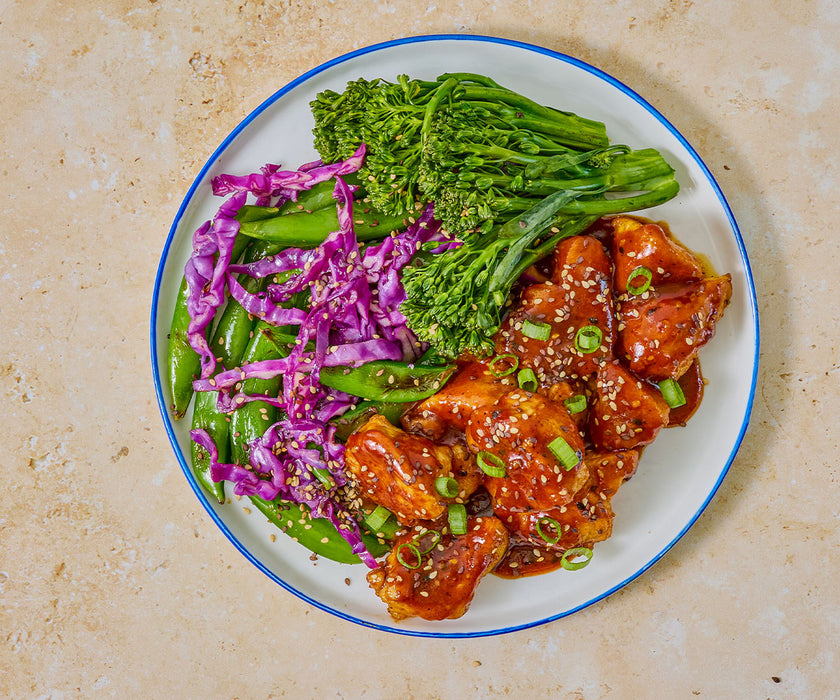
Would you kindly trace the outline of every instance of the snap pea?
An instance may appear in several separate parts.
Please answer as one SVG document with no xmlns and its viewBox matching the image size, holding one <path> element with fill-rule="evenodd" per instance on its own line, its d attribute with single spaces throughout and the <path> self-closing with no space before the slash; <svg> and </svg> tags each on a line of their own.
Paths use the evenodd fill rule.
<svg viewBox="0 0 840 700">
<path fill-rule="evenodd" d="M 330 206 L 335 206 L 336 202 L 334 198 L 335 180 L 331 179 L 315 185 L 308 190 L 299 192 L 296 201 L 288 200 L 279 207 L 271 207 L 252 205 L 244 205 L 237 214 L 236 218 L 242 223 L 302 212 L 310 212 Z M 353 198 L 357 201 L 361 200 L 364 192 L 363 188 L 359 188 L 360 182 L 358 176 L 354 173 L 343 177 L 348 184 L 358 186 Z"/>
<path fill-rule="evenodd" d="M 197 392 L 193 410 L 192 429 L 204 429 L 209 433 L 218 449 L 220 462 L 227 462 L 229 458 L 229 426 L 228 417 L 218 411 L 217 404 L 218 392 Z M 210 464 L 208 452 L 192 441 L 191 446 L 192 467 L 194 474 L 202 487 L 220 503 L 224 503 L 225 499 L 224 483 L 220 482 L 214 482 L 210 475 Z"/>
<path fill-rule="evenodd" d="M 231 456 L 234 462 L 244 465 L 248 464 L 249 459 L 247 446 L 250 442 L 263 434 L 265 430 L 277 420 L 277 408 L 260 401 L 252 401 L 241 406 L 230 415 Z M 242 364 L 265 360 L 277 359 L 283 356 L 276 346 L 267 338 L 263 330 L 272 328 L 261 320 L 254 328 L 253 336 L 242 357 Z M 250 394 L 258 394 L 277 395 L 281 385 L 282 377 L 276 377 L 271 379 L 247 379 L 242 384 L 242 392 Z"/>
<path fill-rule="evenodd" d="M 186 278 L 183 278 L 177 297 L 168 339 L 167 358 L 167 366 L 172 396 L 172 402 L 170 409 L 174 418 L 179 419 L 184 416 L 193 394 L 192 381 L 200 372 L 200 357 L 192 348 L 189 342 L 187 333 L 190 317 L 187 309 L 188 287 Z"/>
<path fill-rule="evenodd" d="M 171 411 L 174 418 L 180 420 L 185 414 L 193 394 L 192 382 L 200 372 L 200 358 L 190 345 L 188 337 L 188 328 L 190 320 L 187 304 L 189 293 L 186 277 L 183 277 L 177 296 L 168 338 L 167 355 L 167 369 L 172 397 Z M 232 252 L 232 259 L 238 259 L 251 239 L 245 236 L 239 236 L 235 241 Z"/>
<path fill-rule="evenodd" d="M 279 499 L 270 503 L 257 496 L 250 496 L 251 500 L 257 509 L 271 522 L 299 543 L 319 555 L 341 563 L 361 563 L 359 557 L 352 553 L 350 546 L 341 536 L 336 528 L 328 520 L 321 518 L 312 518 L 307 506 L 288 503 Z M 375 536 L 363 532 L 362 538 L 368 550 L 374 558 L 389 552 L 390 546 L 383 543 Z"/>
<path fill-rule="evenodd" d="M 234 217 L 241 223 L 257 221 L 278 215 L 281 210 L 277 207 L 249 205 L 246 204 L 241 207 Z"/>
<path fill-rule="evenodd" d="M 241 234 L 264 240 L 281 241 L 286 245 L 306 247 L 315 246 L 321 243 L 329 232 L 338 230 L 339 224 L 336 210 L 330 206 L 314 211 L 296 213 L 243 223 L 240 229 Z M 409 222 L 405 217 L 386 215 L 356 206 L 353 215 L 356 238 L 361 241 L 380 239 L 394 231 L 405 229 Z"/>
<path fill-rule="evenodd" d="M 279 212 L 281 216 L 302 212 L 309 212 L 314 211 L 328 207 L 335 207 L 336 201 L 333 196 L 335 189 L 335 180 L 331 179 L 317 184 L 310 189 L 299 193 L 296 201 L 289 200 L 282 205 Z"/>
<path fill-rule="evenodd" d="M 320 370 L 320 381 L 324 385 L 349 394 L 373 401 L 402 402 L 418 401 L 427 398 L 439 390 L 448 380 L 456 370 L 456 365 L 422 366 L 418 364 L 383 360 L 370 362 L 357 367 L 325 367 Z"/>
<path fill-rule="evenodd" d="M 266 340 L 272 344 L 280 354 L 281 358 L 287 356 L 291 351 L 297 340 L 297 333 L 289 332 L 284 329 L 289 328 L 293 329 L 296 327 L 272 327 L 266 325 L 260 329 Z M 311 350 L 315 345 L 310 341 L 306 346 L 306 350 Z"/>
</svg>

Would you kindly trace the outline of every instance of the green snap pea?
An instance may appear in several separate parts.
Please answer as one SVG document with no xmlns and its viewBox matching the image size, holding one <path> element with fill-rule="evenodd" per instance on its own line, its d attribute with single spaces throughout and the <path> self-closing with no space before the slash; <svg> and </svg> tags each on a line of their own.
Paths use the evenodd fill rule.
<svg viewBox="0 0 840 700">
<path fill-rule="evenodd" d="M 298 195 L 296 201 L 288 200 L 279 207 L 274 207 L 251 205 L 243 205 L 235 217 L 242 223 L 257 221 L 274 217 L 303 212 L 307 213 L 331 206 L 335 207 L 336 202 L 334 198 L 335 180 L 331 179 L 324 182 L 318 183 L 308 190 L 301 191 Z M 355 173 L 343 177 L 348 184 L 359 186 L 359 178 Z M 354 199 L 361 200 L 363 193 L 363 189 L 357 189 L 354 195 Z"/>
<path fill-rule="evenodd" d="M 230 415 L 231 456 L 234 462 L 244 465 L 248 464 L 248 444 L 263 434 L 277 419 L 278 409 L 259 400 L 243 404 Z M 283 356 L 262 330 L 272 328 L 261 320 L 254 328 L 253 336 L 242 357 L 242 365 L 258 361 L 277 359 Z M 263 394 L 277 396 L 283 379 L 279 376 L 271 379 L 246 379 L 242 385 L 242 392 L 250 394 Z"/>
<path fill-rule="evenodd" d="M 329 207 L 336 207 L 336 201 L 333 196 L 335 189 L 335 180 L 331 179 L 317 184 L 308 190 L 303 191 L 299 193 L 296 201 L 289 200 L 280 207 L 280 216 L 301 212 L 309 212 Z"/>
<path fill-rule="evenodd" d="M 200 358 L 190 345 L 187 334 L 190 318 L 187 308 L 188 288 L 186 278 L 184 278 L 179 289 L 172 321 L 168 338 L 167 357 L 167 366 L 172 397 L 171 411 L 174 418 L 179 419 L 184 416 L 193 394 L 192 382 L 200 372 Z"/>
<path fill-rule="evenodd" d="M 439 391 L 457 369 L 455 365 L 422 366 L 416 364 L 383 360 L 366 363 L 357 367 L 325 367 L 320 370 L 320 381 L 324 385 L 349 394 L 373 401 L 402 402 L 420 401 Z"/>
<path fill-rule="evenodd" d="M 193 394 L 192 382 L 200 372 L 200 358 L 190 345 L 188 337 L 188 328 L 190 321 L 187 303 L 189 293 L 186 279 L 184 276 L 177 296 L 168 338 L 167 355 L 167 369 L 172 397 L 171 411 L 174 418 L 179 419 L 185 415 Z M 238 236 L 232 249 L 232 259 L 236 260 L 241 256 L 250 239 L 245 236 Z"/>
<path fill-rule="evenodd" d="M 273 327 L 265 325 L 261 330 L 266 339 L 277 349 L 281 357 L 285 357 L 290 353 L 297 341 L 297 333 L 288 331 L 287 329 L 293 330 L 297 327 L 292 326 L 280 327 Z M 315 347 L 311 341 L 305 346 L 308 351 Z"/>
<path fill-rule="evenodd" d="M 219 453 L 219 461 L 223 463 L 227 462 L 229 458 L 229 417 L 218 411 L 217 404 L 218 392 L 197 392 L 193 410 L 192 429 L 203 429 L 208 432 L 216 445 Z M 201 486 L 220 503 L 224 503 L 225 499 L 224 483 L 220 482 L 214 482 L 210 475 L 210 464 L 208 452 L 195 443 L 191 441 L 191 452 L 193 472 Z"/>
<path fill-rule="evenodd" d="M 285 502 L 280 499 L 270 503 L 257 496 L 250 496 L 251 500 L 257 509 L 271 522 L 299 543 L 319 555 L 341 563 L 361 563 L 359 557 L 352 553 L 350 546 L 341 536 L 336 528 L 327 519 L 310 517 L 309 507 Z M 384 544 L 375 536 L 365 533 L 361 536 L 372 557 L 379 557 L 389 551 L 390 545 Z"/>
<path fill-rule="evenodd" d="M 338 230 L 338 220 L 336 208 L 327 207 L 310 212 L 300 212 L 241 224 L 240 232 L 245 235 L 264 240 L 278 241 L 288 246 L 310 247 L 320 244 L 330 232 Z M 366 210 L 357 205 L 354 209 L 354 228 L 357 239 L 361 241 L 380 239 L 394 231 L 405 229 L 409 222 L 405 217 L 397 217 Z"/>
<path fill-rule="evenodd" d="M 242 223 L 257 221 L 264 219 L 270 218 L 279 214 L 280 210 L 278 207 L 250 205 L 246 204 L 241 207 L 235 216 L 236 220 Z"/>
</svg>

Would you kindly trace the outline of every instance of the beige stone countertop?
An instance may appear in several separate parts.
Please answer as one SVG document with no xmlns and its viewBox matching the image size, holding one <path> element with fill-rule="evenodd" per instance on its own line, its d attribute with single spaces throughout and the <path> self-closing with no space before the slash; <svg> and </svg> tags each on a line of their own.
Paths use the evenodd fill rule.
<svg viewBox="0 0 840 700">
<path fill-rule="evenodd" d="M 600 3 L 370 0 L 358 2 L 116 0 L 107 2 L 0 2 L 0 143 L 4 189 L 0 243 L 0 389 L 4 429 L 0 507 L 0 696 L 19 698 L 179 697 L 498 698 L 838 698 L 836 672 L 840 665 L 840 466 L 840 373 L 835 289 L 840 283 L 836 217 L 840 206 L 837 149 L 840 139 L 840 4 L 833 0 L 791 2 L 656 0 Z M 282 589 L 245 560 L 217 529 L 189 488 L 167 439 L 155 399 L 149 356 L 150 304 L 160 253 L 178 206 L 198 170 L 227 133 L 279 87 L 327 59 L 378 41 L 429 33 L 475 33 L 526 41 L 576 56 L 626 82 L 661 111 L 697 149 L 722 186 L 741 228 L 755 277 L 763 331 L 759 377 L 750 429 L 720 491 L 695 525 L 658 564 L 615 594 L 565 619 L 508 635 L 467 640 L 412 638 L 366 629 L 316 609 Z"/>
</svg>

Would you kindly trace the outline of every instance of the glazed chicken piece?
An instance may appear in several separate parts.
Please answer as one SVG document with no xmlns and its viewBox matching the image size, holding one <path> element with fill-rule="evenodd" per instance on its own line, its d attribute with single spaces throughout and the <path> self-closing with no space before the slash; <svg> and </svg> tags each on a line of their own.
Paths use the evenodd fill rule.
<svg viewBox="0 0 840 700">
<path fill-rule="evenodd" d="M 668 378 L 677 379 L 685 373 L 697 356 L 699 350 L 714 336 L 717 322 L 722 316 L 731 296 L 732 291 L 730 274 L 685 284 L 662 285 L 621 302 L 617 353 L 638 376 L 657 382 Z"/>
<path fill-rule="evenodd" d="M 509 535 L 502 523 L 496 517 L 469 517 L 467 521 L 467 533 L 459 536 L 444 533 L 439 542 L 417 560 L 416 553 L 405 546 L 416 542 L 417 551 L 422 552 L 435 541 L 425 543 L 432 536 L 412 531 L 395 538 L 394 547 L 380 567 L 369 572 L 366 578 L 378 597 L 387 603 L 389 612 L 396 621 L 415 616 L 428 620 L 454 619 L 462 616 L 470 606 L 480 579 L 493 569 L 504 555 L 509 543 Z"/>
<path fill-rule="evenodd" d="M 542 510 L 570 503 L 578 491 L 588 482 L 589 472 L 583 460 L 584 440 L 565 407 L 539 395 L 520 390 L 515 390 L 503 396 L 495 405 L 483 407 L 474 412 L 467 427 L 467 443 L 474 453 L 488 452 L 505 463 L 506 477 L 485 477 L 485 487 L 491 496 L 493 503 L 513 513 L 534 509 Z M 568 470 L 549 449 L 549 444 L 561 436 L 580 459 L 576 465 Z"/>
<path fill-rule="evenodd" d="M 475 455 L 471 452 L 466 442 L 466 438 L 463 433 L 459 433 L 457 439 L 449 446 L 452 451 L 452 477 L 458 482 L 459 490 L 457 502 L 465 502 L 483 483 L 484 475 L 477 463 Z"/>
<path fill-rule="evenodd" d="M 554 252 L 552 282 L 528 286 L 522 291 L 520 302 L 507 318 L 496 336 L 497 353 L 513 353 L 519 358 L 521 366 L 533 369 L 541 385 L 546 386 L 570 378 L 585 377 L 595 372 L 600 364 L 612 358 L 615 335 L 615 326 L 611 290 L 612 268 L 607 252 L 598 240 L 590 236 L 577 236 L 561 242 Z M 601 342 L 591 350 L 581 350 L 575 343 L 578 330 L 587 326 L 595 326 L 601 331 Z M 547 341 L 528 336 L 527 322 L 550 325 L 550 336 Z"/>
<path fill-rule="evenodd" d="M 463 433 L 472 414 L 477 408 L 495 403 L 502 395 L 515 387 L 515 375 L 511 374 L 505 377 L 497 377 L 492 374 L 486 362 L 472 362 L 463 366 L 439 392 L 421 402 L 404 414 L 401 423 L 406 430 L 413 433 L 418 433 L 438 442 L 446 440 L 448 432 Z"/>
<path fill-rule="evenodd" d="M 611 499 L 623 483 L 634 475 L 638 466 L 640 454 L 638 450 L 623 450 L 611 452 L 590 452 L 585 456 L 585 460 L 594 479 L 596 484 L 595 488 L 601 497 Z"/>
<path fill-rule="evenodd" d="M 638 463 L 638 451 L 632 450 L 617 452 L 594 452 L 586 455 L 585 460 L 590 476 L 590 483 L 572 503 L 544 511 L 535 510 L 517 513 L 509 513 L 498 507 L 496 513 L 510 531 L 529 543 L 543 550 L 565 551 L 574 547 L 591 544 L 608 539 L 611 534 L 614 514 L 611 508 L 611 499 L 623 482 L 634 474 Z"/>
<path fill-rule="evenodd" d="M 573 413 L 569 410 L 572 419 L 580 431 L 584 430 L 586 426 L 588 413 L 588 400 L 585 383 L 578 381 L 571 381 L 569 382 L 560 382 L 552 385 L 545 391 L 544 395 L 551 401 L 565 405 L 565 402 L 575 400 L 576 397 L 582 397 L 587 404 L 585 409 Z"/>
<path fill-rule="evenodd" d="M 538 547 L 542 550 L 561 552 L 578 546 L 587 545 L 608 539 L 612 532 L 613 513 L 608 499 L 600 499 L 594 490 L 582 496 L 579 500 L 564 506 L 543 511 L 535 510 L 510 514 L 501 509 L 497 513 L 509 531 L 516 534 L 530 545 Z"/>
<path fill-rule="evenodd" d="M 589 434 L 596 449 L 611 451 L 628 450 L 651 443 L 662 428 L 667 425 L 669 417 L 669 406 L 657 388 L 637 378 L 617 361 L 605 365 L 599 370 L 595 382 L 594 400 L 589 415 Z"/>
<path fill-rule="evenodd" d="M 627 284 L 633 271 L 642 266 L 651 271 L 651 285 L 655 287 L 667 283 L 700 281 L 705 275 L 701 260 L 687 248 L 668 236 L 661 226 L 651 223 L 644 223 L 632 217 L 620 216 L 611 220 L 613 230 L 612 253 L 614 268 L 614 288 L 617 294 L 627 293 Z M 633 286 L 639 286 L 644 278 L 637 280 L 633 278 Z"/>
<path fill-rule="evenodd" d="M 401 524 L 410 524 L 418 520 L 434 520 L 446 512 L 448 500 L 438 495 L 435 489 L 435 479 L 442 476 L 452 476 L 452 451 L 449 447 L 437 445 L 423 436 L 410 434 L 394 426 L 382 415 L 376 415 L 349 437 L 346 444 L 345 461 L 360 497 L 383 506 L 392 512 Z"/>
</svg>

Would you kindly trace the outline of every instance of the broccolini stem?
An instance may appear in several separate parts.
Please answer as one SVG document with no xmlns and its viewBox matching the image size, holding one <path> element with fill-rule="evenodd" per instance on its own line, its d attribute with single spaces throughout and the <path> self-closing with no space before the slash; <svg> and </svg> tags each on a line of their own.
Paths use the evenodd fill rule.
<svg viewBox="0 0 840 700">
<path fill-rule="evenodd" d="M 585 191 L 602 188 L 621 191 L 641 190 L 648 189 L 650 183 L 658 184 L 660 178 L 673 179 L 673 169 L 658 152 L 651 149 L 644 149 L 616 157 L 607 169 L 584 177 L 557 179 L 545 178 L 523 179 L 513 176 L 482 174 L 482 183 L 487 187 L 492 186 L 524 192 L 539 196 L 544 196 L 561 189 L 581 190 Z"/>
<path fill-rule="evenodd" d="M 512 271 L 510 276 L 512 280 L 516 280 L 523 274 L 525 270 L 536 262 L 551 254 L 556 246 L 562 240 L 580 234 L 601 217 L 597 216 L 585 216 L 570 218 L 564 215 L 554 222 L 552 229 L 559 229 L 556 233 L 542 241 L 537 247 L 527 250 L 516 267 Z"/>
<path fill-rule="evenodd" d="M 525 97 L 508 90 L 469 85 L 462 85 L 459 89 L 459 96 L 463 90 L 462 99 L 477 108 L 483 108 L 512 125 L 546 134 L 551 134 L 569 145 L 586 148 L 607 146 L 609 143 L 604 124 L 569 113 L 545 107 Z"/>
<path fill-rule="evenodd" d="M 456 73 L 446 73 L 438 76 L 437 81 L 443 81 L 450 78 L 453 78 L 460 82 L 475 83 L 493 88 L 504 89 L 504 88 L 489 77 L 474 73 L 462 72 Z"/>
<path fill-rule="evenodd" d="M 447 97 L 457 85 L 457 80 L 450 78 L 441 84 L 425 108 L 425 112 L 421 130 L 421 144 L 425 144 L 427 140 L 428 135 L 435 112 L 443 99 Z"/>
<path fill-rule="evenodd" d="M 647 182 L 651 191 L 625 197 L 606 199 L 602 198 L 590 200 L 582 198 L 572 202 L 560 209 L 560 214 L 573 216 L 590 215 L 597 217 L 644 209 L 662 204 L 673 198 L 679 192 L 679 184 L 674 178 L 662 177 L 659 182 Z"/>
</svg>

